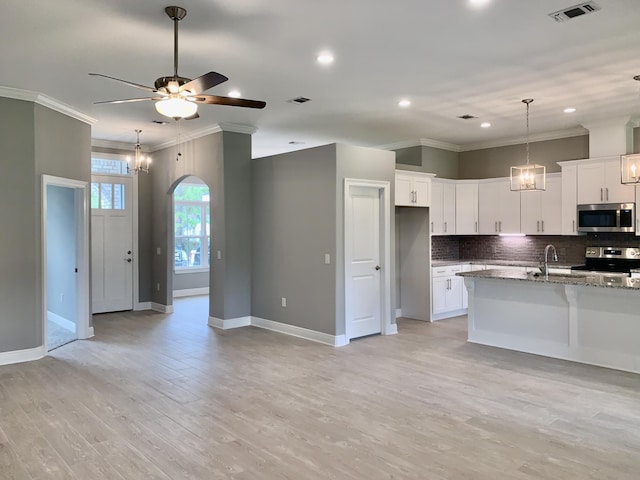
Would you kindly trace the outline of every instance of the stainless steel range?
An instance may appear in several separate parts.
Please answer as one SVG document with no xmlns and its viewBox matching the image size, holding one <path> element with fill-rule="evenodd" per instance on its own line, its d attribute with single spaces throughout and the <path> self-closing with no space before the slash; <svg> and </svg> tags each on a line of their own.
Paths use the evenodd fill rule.
<svg viewBox="0 0 640 480">
<path fill-rule="evenodd" d="M 629 276 L 631 270 L 640 268 L 640 248 L 632 247 L 587 247 L 585 255 L 585 265 L 571 268 L 572 270 L 581 271 L 587 271 L 600 273 L 610 275 Z"/>
</svg>

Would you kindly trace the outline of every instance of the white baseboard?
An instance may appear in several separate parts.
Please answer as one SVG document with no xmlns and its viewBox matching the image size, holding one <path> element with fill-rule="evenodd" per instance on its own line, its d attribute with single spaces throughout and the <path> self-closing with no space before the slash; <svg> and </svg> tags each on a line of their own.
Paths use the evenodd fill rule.
<svg viewBox="0 0 640 480">
<path fill-rule="evenodd" d="M 209 295 L 209 287 L 200 287 L 202 288 L 182 289 L 173 291 L 173 297 L 175 298 L 191 296 L 202 295 Z"/>
<path fill-rule="evenodd" d="M 47 320 L 52 322 L 65 329 L 73 333 L 76 333 L 76 324 L 72 321 L 54 313 L 50 311 L 47 311 Z"/>
<path fill-rule="evenodd" d="M 151 302 L 151 310 L 162 313 L 172 313 L 174 312 L 173 305 L 165 305 L 154 302 Z"/>
<path fill-rule="evenodd" d="M 34 348 L 14 351 L 6 352 L 0 352 L 0 365 L 5 365 L 24 362 L 36 360 L 43 358 L 46 354 L 45 350 L 44 345 Z"/>
<path fill-rule="evenodd" d="M 94 337 L 94 327 L 92 326 L 87 329 L 87 335 L 85 336 L 79 337 L 79 339 L 86 339 Z"/>
<path fill-rule="evenodd" d="M 151 310 L 152 308 L 152 303 L 150 302 L 140 302 L 135 305 L 134 306 L 134 311 Z"/>
<path fill-rule="evenodd" d="M 243 317 L 239 317 L 231 319 L 221 319 L 214 317 L 209 317 L 208 324 L 210 326 L 221 329 L 229 329 L 250 326 L 252 323 L 250 315 Z"/>
<path fill-rule="evenodd" d="M 384 335 L 393 335 L 398 333 L 398 331 L 397 324 L 393 323 L 395 324 L 390 324 L 390 325 L 386 327 L 386 331 L 385 331 Z"/>
<path fill-rule="evenodd" d="M 402 317 L 402 309 L 400 308 L 398 309 L 396 309 L 396 318 L 398 318 Z"/>
<path fill-rule="evenodd" d="M 336 336 L 300 327 L 256 317 L 251 317 L 251 325 L 254 326 L 297 337 L 332 346 L 342 346 L 349 343 L 344 335 Z"/>
</svg>

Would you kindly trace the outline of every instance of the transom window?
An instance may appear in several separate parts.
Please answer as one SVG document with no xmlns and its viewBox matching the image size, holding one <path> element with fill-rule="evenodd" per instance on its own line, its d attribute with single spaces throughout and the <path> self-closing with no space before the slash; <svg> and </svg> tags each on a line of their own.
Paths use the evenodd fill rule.
<svg viewBox="0 0 640 480">
<path fill-rule="evenodd" d="M 174 265 L 176 270 L 197 269 L 207 269 L 210 264 L 210 210 L 209 203 L 210 197 L 208 187 L 202 183 L 195 183 L 200 180 L 195 177 L 189 177 L 176 187 L 174 194 L 174 220 L 175 248 Z"/>
</svg>

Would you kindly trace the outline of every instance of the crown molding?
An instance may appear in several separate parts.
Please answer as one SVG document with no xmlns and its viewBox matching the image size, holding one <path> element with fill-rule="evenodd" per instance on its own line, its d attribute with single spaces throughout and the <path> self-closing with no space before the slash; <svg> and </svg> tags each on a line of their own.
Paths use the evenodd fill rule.
<svg viewBox="0 0 640 480">
<path fill-rule="evenodd" d="M 29 101 L 43 106 L 90 125 L 97 123 L 97 119 L 83 113 L 66 104 L 46 95 L 41 93 L 7 87 L 0 86 L 0 97 L 10 98 L 18 100 Z"/>
<path fill-rule="evenodd" d="M 94 147 L 114 149 L 121 150 L 131 151 L 134 149 L 135 143 L 129 142 L 122 142 L 105 140 L 97 139 L 91 139 L 91 146 Z"/>
<path fill-rule="evenodd" d="M 209 135 L 225 131 L 251 135 L 257 131 L 257 128 L 250 126 L 234 124 L 221 123 L 223 124 L 216 124 L 188 133 L 181 135 L 181 142 L 190 141 Z M 153 152 L 174 146 L 178 144 L 177 137 L 163 142 L 149 146 L 149 151 Z"/>
<path fill-rule="evenodd" d="M 374 148 L 385 150 L 396 150 L 405 148 L 409 148 L 419 146 L 424 146 L 446 150 L 455 152 L 459 152 L 461 147 L 458 145 L 453 144 L 436 140 L 425 138 L 421 138 L 416 140 L 407 141 L 384 145 L 379 146 Z"/>
<path fill-rule="evenodd" d="M 517 145 L 526 143 L 527 139 L 525 136 L 515 138 L 465 144 L 460 146 L 460 152 L 462 152 L 507 146 L 513 145 Z M 529 138 L 529 143 L 559 139 L 585 135 L 588 135 L 589 131 L 582 127 L 577 127 L 559 131 L 530 135 Z"/>
</svg>

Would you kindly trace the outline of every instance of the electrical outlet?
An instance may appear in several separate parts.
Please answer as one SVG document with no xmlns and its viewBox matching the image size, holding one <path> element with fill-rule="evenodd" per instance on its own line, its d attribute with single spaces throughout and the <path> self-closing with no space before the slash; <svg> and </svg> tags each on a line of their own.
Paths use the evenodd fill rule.
<svg viewBox="0 0 640 480">
<path fill-rule="evenodd" d="M 156 289 L 158 290 L 156 291 L 160 291 L 160 283 L 157 283 Z"/>
<path fill-rule="evenodd" d="M 161 248 L 159 247 L 158 246 L 156 251 L 157 255 L 161 255 Z"/>
<path fill-rule="evenodd" d="M 281 300 L 281 305 L 282 307 L 286 307 L 287 305 L 287 299 L 284 297 L 282 297 Z"/>
<path fill-rule="evenodd" d="M 331 263 L 330 254 L 328 253 L 327 252 L 324 256 L 324 262 L 327 266 L 328 265 Z"/>
<path fill-rule="evenodd" d="M 217 250 L 217 260 L 221 260 L 222 256 L 221 250 Z"/>
</svg>

